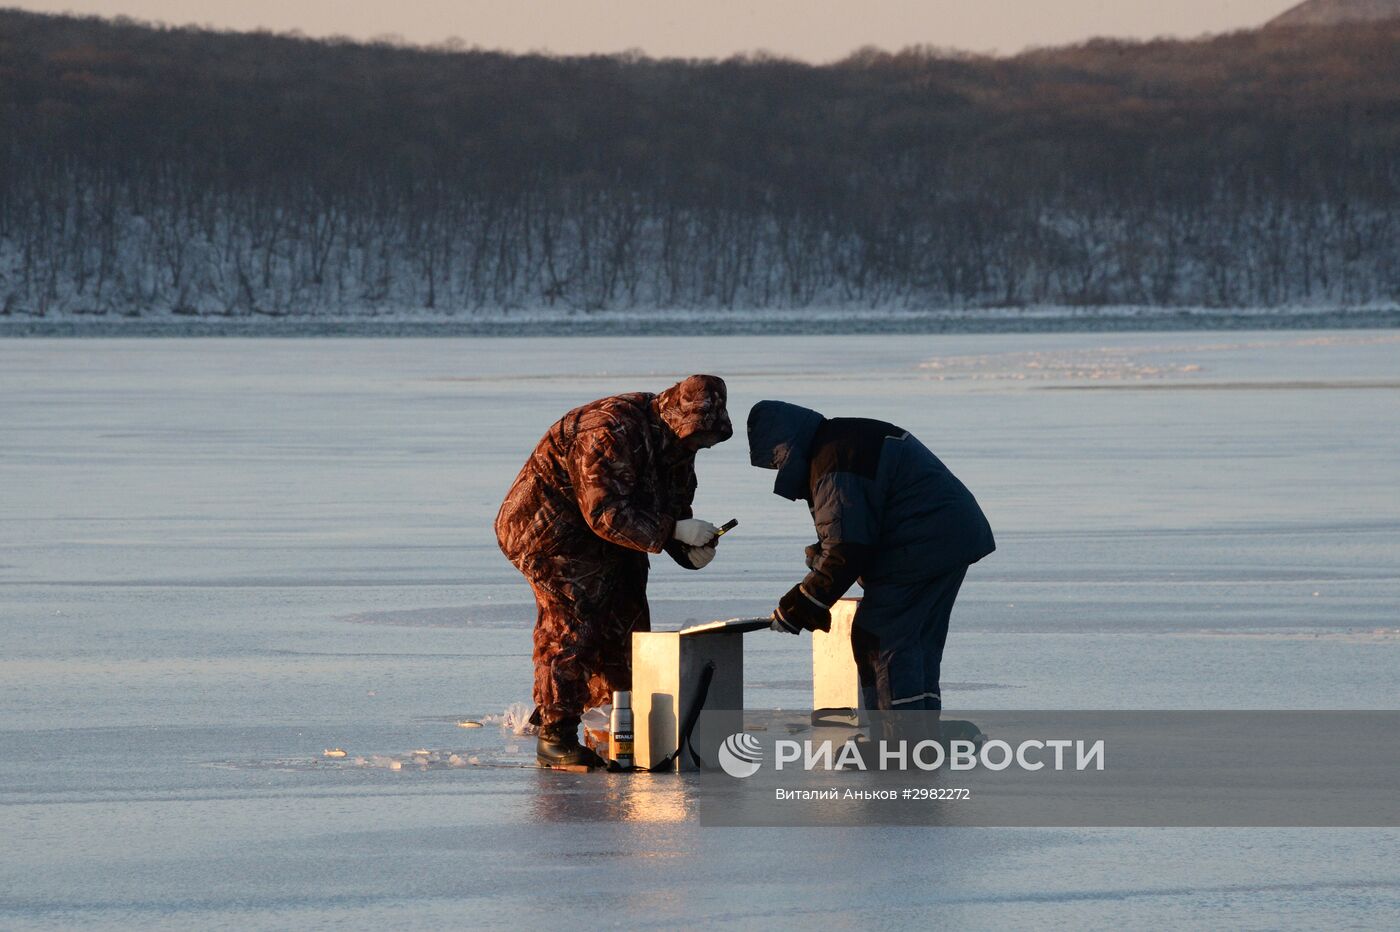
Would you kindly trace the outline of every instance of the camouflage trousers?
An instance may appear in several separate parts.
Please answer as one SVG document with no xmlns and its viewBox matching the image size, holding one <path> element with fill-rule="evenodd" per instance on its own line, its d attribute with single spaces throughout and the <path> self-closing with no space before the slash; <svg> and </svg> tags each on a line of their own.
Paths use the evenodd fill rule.
<svg viewBox="0 0 1400 932">
<path fill-rule="evenodd" d="M 646 594 L 647 564 L 644 557 L 640 560 L 626 560 L 589 575 L 595 585 L 580 585 L 577 580 L 531 580 L 539 612 L 534 630 L 533 658 L 535 669 L 533 697 L 544 725 L 579 718 L 584 710 L 610 701 L 612 691 L 631 689 L 631 632 L 651 630 Z"/>
</svg>

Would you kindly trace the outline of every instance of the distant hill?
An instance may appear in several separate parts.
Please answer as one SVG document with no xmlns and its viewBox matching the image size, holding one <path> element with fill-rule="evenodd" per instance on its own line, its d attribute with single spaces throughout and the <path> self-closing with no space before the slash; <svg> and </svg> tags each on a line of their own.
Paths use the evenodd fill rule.
<svg viewBox="0 0 1400 932">
<path fill-rule="evenodd" d="M 1269 21 L 1265 27 L 1311 25 L 1322 26 L 1361 22 L 1369 22 L 1400 18 L 1400 0 L 1306 0 Z"/>
<path fill-rule="evenodd" d="M 213 31 L 0 10 L 0 320 L 243 319 L 292 326 L 285 318 L 446 317 L 671 310 L 748 314 L 757 320 L 809 308 L 968 309 L 1037 306 L 1271 307 L 1372 305 L 1400 300 L 1400 20 L 1309 29 L 1264 29 L 1187 41 L 1096 41 L 1001 58 L 926 50 L 863 51 L 824 67 L 761 56 L 723 60 L 655 60 L 632 55 L 560 57 Z"/>
</svg>

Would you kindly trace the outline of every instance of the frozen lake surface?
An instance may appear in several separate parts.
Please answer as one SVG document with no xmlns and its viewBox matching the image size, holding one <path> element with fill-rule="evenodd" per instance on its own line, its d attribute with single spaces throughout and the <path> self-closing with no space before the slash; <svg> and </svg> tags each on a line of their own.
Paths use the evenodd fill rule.
<svg viewBox="0 0 1400 932">
<path fill-rule="evenodd" d="M 544 429 L 568 407 L 617 390 L 657 390 L 696 370 L 725 376 L 737 425 L 755 400 L 784 397 L 834 415 L 875 415 L 914 430 L 974 490 L 995 527 L 1000 550 L 971 571 L 957 607 L 945 662 L 945 703 L 961 708 L 1397 708 L 1400 684 L 1400 331 L 812 337 L 0 341 L 0 927 L 225 928 L 552 923 L 566 907 L 580 924 L 681 925 L 727 920 L 756 926 L 1072 926 L 1391 927 L 1400 911 L 1400 830 L 715 829 L 694 824 L 684 779 L 414 765 L 412 750 L 490 756 L 513 743 L 501 727 L 457 728 L 529 699 L 530 591 L 496 550 L 490 519 L 522 460 Z M 651 587 L 654 625 L 766 612 L 799 575 L 812 528 L 803 508 L 776 498 L 738 439 L 700 456 L 699 516 L 742 521 L 710 569 L 695 575 L 654 560 Z M 808 642 L 760 632 L 747 640 L 750 706 L 796 708 L 811 704 Z M 327 747 L 347 748 L 347 762 L 324 762 Z"/>
</svg>

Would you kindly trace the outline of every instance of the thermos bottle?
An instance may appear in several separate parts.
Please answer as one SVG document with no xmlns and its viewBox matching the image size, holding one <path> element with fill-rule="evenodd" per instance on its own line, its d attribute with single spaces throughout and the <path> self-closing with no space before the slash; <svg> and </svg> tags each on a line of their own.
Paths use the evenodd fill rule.
<svg viewBox="0 0 1400 932">
<path fill-rule="evenodd" d="M 634 766 L 633 733 L 634 722 L 632 710 L 630 706 L 630 691 L 614 691 L 610 724 L 610 757 L 620 768 L 630 769 Z"/>
</svg>

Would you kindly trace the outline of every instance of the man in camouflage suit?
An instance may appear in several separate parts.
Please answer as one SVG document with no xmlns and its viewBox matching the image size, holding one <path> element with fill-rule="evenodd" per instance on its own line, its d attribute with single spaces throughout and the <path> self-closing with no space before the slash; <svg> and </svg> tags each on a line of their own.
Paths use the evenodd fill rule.
<svg viewBox="0 0 1400 932">
<path fill-rule="evenodd" d="M 497 516 L 495 528 L 501 550 L 532 585 L 539 611 L 534 633 L 535 695 L 541 726 L 537 755 L 546 765 L 599 765 L 603 762 L 577 740 L 581 712 L 609 700 L 612 690 L 631 689 L 630 634 L 650 629 L 646 590 L 649 553 L 667 552 L 680 566 L 698 570 L 714 558 L 717 527 L 692 517 L 691 505 L 697 484 L 694 463 L 696 453 L 732 436 L 725 383 L 718 377 L 695 374 L 659 394 L 631 393 L 603 398 L 570 411 L 545 434 L 518 475 Z"/>
</svg>

